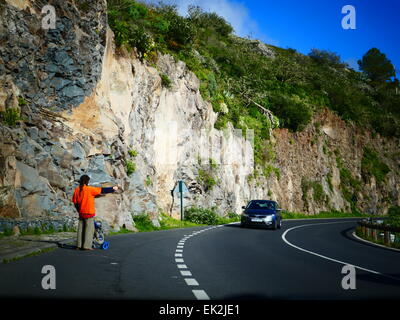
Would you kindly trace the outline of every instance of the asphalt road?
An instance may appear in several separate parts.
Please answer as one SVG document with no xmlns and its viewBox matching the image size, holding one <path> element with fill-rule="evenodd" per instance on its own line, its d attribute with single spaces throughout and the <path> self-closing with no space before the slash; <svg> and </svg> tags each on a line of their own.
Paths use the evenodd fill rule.
<svg viewBox="0 0 400 320">
<path fill-rule="evenodd" d="M 354 239 L 351 234 L 356 224 L 356 219 L 321 220 L 284 221 L 281 230 L 248 229 L 241 228 L 236 224 L 131 234 L 108 237 L 111 249 L 88 252 L 76 251 L 73 247 L 58 248 L 53 251 L 7 264 L 0 264 L 0 298 L 50 298 L 164 300 L 241 299 L 254 300 L 263 299 L 306 300 L 400 299 L 400 252 L 374 246 Z M 342 288 L 342 267 L 347 264 L 355 265 L 355 288 L 346 290 Z M 46 265 L 54 266 L 56 289 L 43 290 L 42 285 L 42 267 Z"/>
</svg>

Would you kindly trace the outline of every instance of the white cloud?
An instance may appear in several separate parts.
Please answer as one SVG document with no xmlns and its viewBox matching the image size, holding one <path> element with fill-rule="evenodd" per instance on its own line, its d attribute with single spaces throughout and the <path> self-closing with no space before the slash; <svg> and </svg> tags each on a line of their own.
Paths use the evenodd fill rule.
<svg viewBox="0 0 400 320">
<path fill-rule="evenodd" d="M 230 23 L 238 36 L 244 37 L 248 37 L 261 40 L 269 44 L 278 45 L 277 41 L 269 37 L 263 32 L 260 29 L 256 21 L 252 19 L 246 6 L 242 3 L 229 0 L 165 0 L 162 2 L 169 4 L 177 5 L 179 13 L 184 16 L 187 14 L 187 9 L 189 5 L 193 5 L 201 7 L 204 10 L 208 12 L 215 12 Z M 154 3 L 154 0 L 145 0 L 145 2 Z"/>
</svg>

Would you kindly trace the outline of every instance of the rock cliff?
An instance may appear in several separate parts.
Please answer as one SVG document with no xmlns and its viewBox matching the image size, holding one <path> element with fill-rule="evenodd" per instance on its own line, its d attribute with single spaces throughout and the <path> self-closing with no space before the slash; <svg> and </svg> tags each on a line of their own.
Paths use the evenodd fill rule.
<svg viewBox="0 0 400 320">
<path fill-rule="evenodd" d="M 210 103 L 203 100 L 199 90 L 200 82 L 183 62 L 176 61 L 169 55 L 158 55 L 155 63 L 144 62 L 134 53 L 115 47 L 112 31 L 107 26 L 106 1 L 50 1 L 57 13 L 56 29 L 42 30 L 41 1 L 24 1 L 9 0 L 0 2 L 0 109 L 4 114 L 16 109 L 22 118 L 15 126 L 5 123 L 0 124 L 0 216 L 4 219 L 3 227 L 15 221 L 63 221 L 73 225 L 76 214 L 70 200 L 81 174 L 89 174 L 93 185 L 119 184 L 124 192 L 96 199 L 97 216 L 117 231 L 121 226 L 134 229 L 132 214 L 147 213 L 156 225 L 160 211 L 177 216 L 180 208 L 171 192 L 178 180 L 184 180 L 190 192 L 185 195 L 186 206 L 213 207 L 221 214 L 228 212 L 240 213 L 240 207 L 250 199 L 269 198 L 277 200 L 286 210 L 313 213 L 331 210 L 350 211 L 355 209 L 372 213 L 385 213 L 390 205 L 400 204 L 399 155 L 399 141 L 372 135 L 341 119 L 327 110 L 315 117 L 312 124 L 301 132 L 292 133 L 284 129 L 274 129 L 268 148 L 269 160 L 274 169 L 269 177 L 253 177 L 253 149 L 251 132 L 244 136 L 230 125 L 225 131 L 213 128 L 217 117 Z M 385 165 L 383 178 L 367 168 L 371 158 Z M 371 148 L 372 156 L 368 158 L 366 154 Z"/>
</svg>

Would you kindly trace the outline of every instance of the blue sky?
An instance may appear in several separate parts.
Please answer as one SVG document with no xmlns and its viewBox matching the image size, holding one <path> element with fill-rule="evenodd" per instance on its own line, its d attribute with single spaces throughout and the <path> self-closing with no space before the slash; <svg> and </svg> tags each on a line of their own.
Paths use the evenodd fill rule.
<svg viewBox="0 0 400 320">
<path fill-rule="evenodd" d="M 204 10 L 216 12 L 230 22 L 240 36 L 248 36 L 284 48 L 293 48 L 302 53 L 308 54 L 312 48 L 324 49 L 335 52 L 340 55 L 343 61 L 348 62 L 353 68 L 358 68 L 357 62 L 371 47 L 376 47 L 386 54 L 396 68 L 398 77 L 400 77 L 400 0 L 282 0 L 167 0 L 163 2 L 176 4 L 182 15 L 186 15 L 187 5 L 192 4 L 201 6 Z M 346 15 L 341 12 L 344 5 L 353 5 L 356 10 L 356 30 L 344 30 L 341 25 L 342 18 Z"/>
</svg>

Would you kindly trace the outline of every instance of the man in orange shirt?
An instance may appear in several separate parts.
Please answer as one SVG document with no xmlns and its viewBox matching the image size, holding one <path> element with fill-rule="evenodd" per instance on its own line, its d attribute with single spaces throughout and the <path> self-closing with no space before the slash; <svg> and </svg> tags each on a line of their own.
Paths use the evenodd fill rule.
<svg viewBox="0 0 400 320">
<path fill-rule="evenodd" d="M 118 186 L 107 188 L 96 187 L 88 186 L 89 181 L 90 177 L 84 174 L 80 179 L 80 186 L 75 189 L 74 194 L 72 200 L 79 214 L 79 219 L 77 241 L 77 249 L 89 250 L 93 250 L 92 246 L 94 231 L 95 202 L 95 197 L 101 194 L 111 193 L 118 190 Z"/>
</svg>

